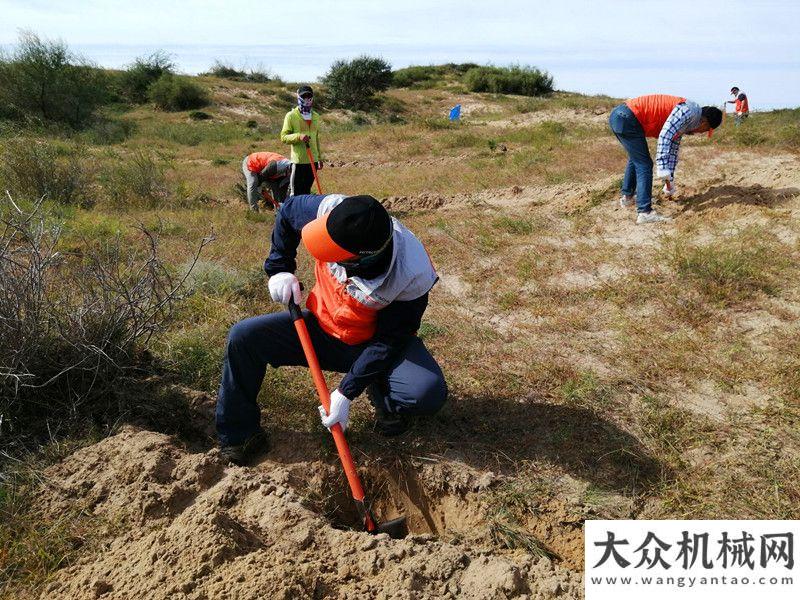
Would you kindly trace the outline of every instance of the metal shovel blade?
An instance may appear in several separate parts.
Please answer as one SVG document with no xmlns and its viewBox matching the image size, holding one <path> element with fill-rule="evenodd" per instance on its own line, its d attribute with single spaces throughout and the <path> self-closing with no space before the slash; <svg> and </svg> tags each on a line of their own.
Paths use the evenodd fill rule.
<svg viewBox="0 0 800 600">
<path fill-rule="evenodd" d="M 391 539 L 404 539 L 408 532 L 407 529 L 406 517 L 402 516 L 401 517 L 387 521 L 382 523 L 376 524 L 376 528 L 371 532 L 375 534 L 384 533 L 389 535 Z"/>
</svg>

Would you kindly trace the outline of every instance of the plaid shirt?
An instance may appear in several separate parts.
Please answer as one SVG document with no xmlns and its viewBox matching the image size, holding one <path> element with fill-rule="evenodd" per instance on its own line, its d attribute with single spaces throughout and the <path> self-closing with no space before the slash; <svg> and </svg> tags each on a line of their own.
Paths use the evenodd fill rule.
<svg viewBox="0 0 800 600">
<path fill-rule="evenodd" d="M 699 105 L 691 101 L 687 101 L 677 104 L 668 117 L 658 137 L 656 156 L 657 177 L 672 177 L 677 166 L 680 144 L 683 134 L 698 127 L 702 118 L 702 113 Z"/>
</svg>

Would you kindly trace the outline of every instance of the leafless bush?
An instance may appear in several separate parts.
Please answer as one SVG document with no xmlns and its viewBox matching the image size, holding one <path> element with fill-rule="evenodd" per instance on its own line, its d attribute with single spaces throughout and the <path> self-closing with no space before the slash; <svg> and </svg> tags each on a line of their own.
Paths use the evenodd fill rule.
<svg viewBox="0 0 800 600">
<path fill-rule="evenodd" d="M 159 259 L 157 237 L 141 226 L 142 247 L 132 249 L 123 245 L 120 239 L 87 249 L 82 256 L 66 256 L 59 252 L 60 227 L 44 214 L 41 201 L 29 210 L 23 210 L 8 193 L 0 215 L 0 445 L 24 431 L 31 434 L 52 420 L 66 420 L 103 409 L 103 401 L 111 403 L 109 392 L 122 374 L 136 367 L 152 339 L 160 333 L 169 321 L 176 303 L 187 293 L 184 285 L 188 273 L 178 277 Z M 205 245 L 213 239 L 211 235 L 201 242 L 189 271 Z"/>
</svg>

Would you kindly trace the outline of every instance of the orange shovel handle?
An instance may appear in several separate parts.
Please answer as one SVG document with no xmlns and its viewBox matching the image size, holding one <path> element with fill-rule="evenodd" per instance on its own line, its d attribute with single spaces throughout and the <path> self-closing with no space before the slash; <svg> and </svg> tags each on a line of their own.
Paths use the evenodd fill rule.
<svg viewBox="0 0 800 600">
<path fill-rule="evenodd" d="M 265 190 L 260 191 L 264 200 L 270 202 L 272 205 L 276 210 L 280 208 L 280 204 L 274 199 L 272 195 Z"/>
<path fill-rule="evenodd" d="M 323 193 L 317 171 L 314 159 L 308 142 L 305 142 L 306 151 L 309 159 L 313 174 L 317 187 L 318 192 L 321 196 Z"/>
<path fill-rule="evenodd" d="M 314 383 L 322 405 L 326 412 L 330 413 L 330 394 L 321 369 L 300 308 L 295 302 L 291 301 L 288 306 L 291 316 L 308 364 Z M 330 429 L 346 476 L 354 499 L 358 503 L 363 507 L 365 494 L 341 425 L 337 423 Z M 366 526 L 368 531 L 373 531 L 376 526 L 370 515 L 366 515 Z"/>
</svg>

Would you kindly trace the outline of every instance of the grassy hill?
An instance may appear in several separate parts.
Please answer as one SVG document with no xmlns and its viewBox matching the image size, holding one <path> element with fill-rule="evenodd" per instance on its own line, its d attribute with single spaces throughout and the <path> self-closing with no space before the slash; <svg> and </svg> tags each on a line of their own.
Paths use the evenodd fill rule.
<svg viewBox="0 0 800 600">
<path fill-rule="evenodd" d="M 495 556 L 554 562 L 568 580 L 582 569 L 581 524 L 586 517 L 800 519 L 800 347 L 798 343 L 800 228 L 800 111 L 758 113 L 737 130 L 728 122 L 711 138 L 685 141 L 677 179 L 682 195 L 658 207 L 675 218 L 663 227 L 635 227 L 633 216 L 615 203 L 626 156 L 605 124 L 618 100 L 560 92 L 537 98 L 467 91 L 456 72 L 443 68 L 405 74 L 370 113 L 325 108 L 321 92 L 324 191 L 377 196 L 424 241 L 440 274 L 420 335 L 443 366 L 452 395 L 447 409 L 396 443 L 374 439 L 368 402 L 356 401 L 350 438 L 374 482 L 382 511 L 392 512 L 390 492 L 404 497 L 401 508 L 414 515 L 417 530 L 460 548 L 487 547 Z M 210 106 L 172 113 L 148 105 L 106 104 L 93 124 L 78 131 L 0 121 L 0 187 L 9 191 L 0 211 L 6 226 L 4 260 L 11 260 L 10 248 L 49 258 L 36 280 L 4 266 L 6 299 L 40 281 L 44 293 L 27 304 L 52 312 L 68 336 L 35 339 L 29 309 L 14 312 L 14 300 L 1 305 L 21 320 L 18 348 L 56 359 L 73 350 L 79 361 L 99 337 L 118 353 L 106 360 L 98 353 L 64 384 L 25 390 L 25 377 L 4 383 L 3 477 L 0 481 L 0 563 L 6 594 L 34 593 L 45 580 L 76 581 L 106 543 L 146 526 L 120 505 L 112 512 L 76 482 L 67 492 L 52 483 L 67 476 L 48 465 L 118 432 L 123 424 L 167 434 L 182 453 L 213 455 L 212 409 L 227 328 L 245 316 L 274 311 L 261 269 L 268 250 L 273 213 L 250 214 L 236 189 L 242 156 L 255 150 L 287 151 L 277 138 L 284 113 L 294 105 L 291 85 L 278 81 L 257 83 L 206 76 L 191 79 L 208 92 Z M 267 426 L 275 432 L 276 453 L 254 471 L 270 477 L 290 463 L 296 468 L 286 484 L 306 506 L 341 525 L 348 520 L 328 433 L 319 427 L 313 388 L 304 369 L 269 370 L 260 398 Z M 303 254 L 298 276 L 311 282 L 310 260 Z M 462 104 L 461 123 L 446 120 L 450 106 Z M 93 470 L 111 469 L 100 452 Z M 69 510 L 53 510 L 64 497 L 72 498 Z M 315 469 L 328 469 L 322 481 L 314 478 Z M 148 464 L 147 443 L 138 459 Z"/>
</svg>

